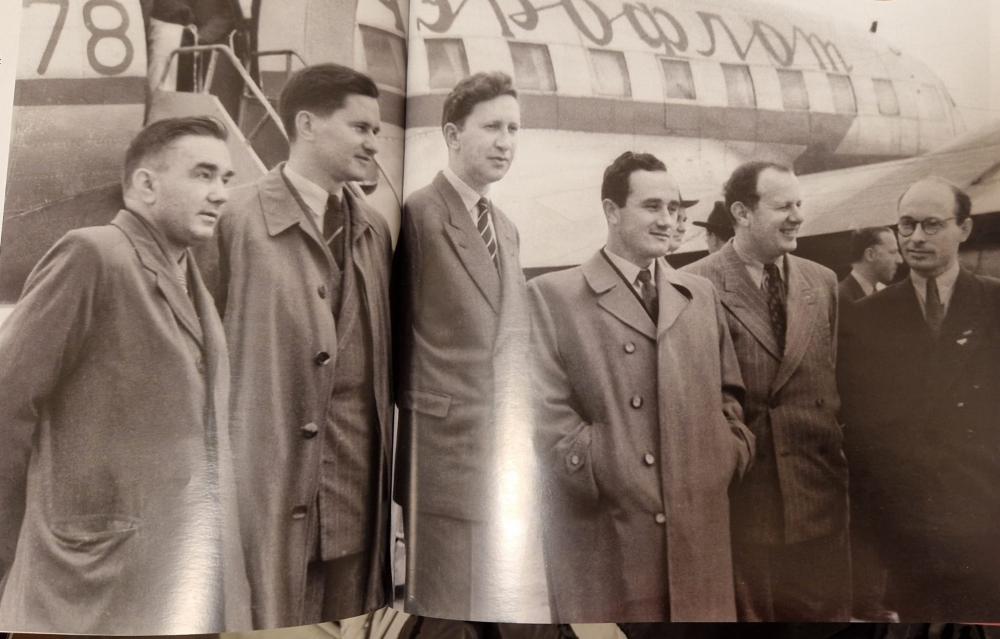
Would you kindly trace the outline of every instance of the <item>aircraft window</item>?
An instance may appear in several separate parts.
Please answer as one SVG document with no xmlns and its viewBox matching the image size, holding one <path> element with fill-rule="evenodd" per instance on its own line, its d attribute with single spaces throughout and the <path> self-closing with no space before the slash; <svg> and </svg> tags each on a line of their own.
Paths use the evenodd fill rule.
<svg viewBox="0 0 1000 639">
<path fill-rule="evenodd" d="M 362 25 L 360 29 L 367 63 L 367 71 L 376 82 L 400 89 L 405 88 L 405 44 L 402 38 L 393 34 L 374 28 Z"/>
<path fill-rule="evenodd" d="M 828 77 L 832 92 L 835 110 L 838 113 L 857 113 L 857 109 L 856 98 L 852 82 L 849 76 L 838 74 L 828 74 Z"/>
<path fill-rule="evenodd" d="M 777 72 L 782 95 L 783 104 L 784 110 L 809 110 L 810 105 L 809 98 L 802 71 L 796 70 L 779 69 Z"/>
<path fill-rule="evenodd" d="M 756 107 L 756 101 L 754 87 L 748 65 L 721 64 L 727 89 L 728 101 L 729 106 L 736 107 Z"/>
<path fill-rule="evenodd" d="M 599 95 L 605 95 L 621 97 L 630 97 L 632 93 L 624 54 L 620 52 L 591 49 L 589 50 L 593 73 L 592 77 L 594 92 Z"/>
<path fill-rule="evenodd" d="M 895 90 L 891 81 L 886 79 L 873 79 L 880 115 L 900 115 L 900 110 L 898 100 Z"/>
<path fill-rule="evenodd" d="M 920 87 L 919 94 L 919 101 L 920 117 L 923 119 L 943 119 L 945 115 L 944 107 L 937 91 L 933 85 L 924 84 Z"/>
<path fill-rule="evenodd" d="M 457 39 L 427 39 L 425 43 L 428 59 L 429 76 L 430 89 L 452 89 L 460 80 L 469 75 L 469 66 L 463 42 Z"/>
<path fill-rule="evenodd" d="M 696 95 L 690 63 L 685 60 L 661 59 L 660 61 L 664 76 L 666 97 L 672 99 L 679 99 L 692 100 L 696 99 Z"/>
<path fill-rule="evenodd" d="M 547 46 L 538 44 L 518 43 L 510 42 L 509 44 L 514 66 L 514 77 L 516 88 L 532 91 L 556 92 L 556 86 L 553 69 Z"/>
</svg>

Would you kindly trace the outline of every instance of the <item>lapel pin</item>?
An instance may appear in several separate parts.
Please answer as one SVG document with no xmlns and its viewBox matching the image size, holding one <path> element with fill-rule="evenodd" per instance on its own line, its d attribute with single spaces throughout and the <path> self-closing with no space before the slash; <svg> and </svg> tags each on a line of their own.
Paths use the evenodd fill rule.
<svg viewBox="0 0 1000 639">
<path fill-rule="evenodd" d="M 958 345 L 963 346 L 968 342 L 968 338 L 963 337 L 955 341 Z"/>
<path fill-rule="evenodd" d="M 973 332 L 973 330 L 972 329 L 968 329 L 964 331 L 963 331 L 962 335 L 965 336 L 971 335 Z"/>
</svg>

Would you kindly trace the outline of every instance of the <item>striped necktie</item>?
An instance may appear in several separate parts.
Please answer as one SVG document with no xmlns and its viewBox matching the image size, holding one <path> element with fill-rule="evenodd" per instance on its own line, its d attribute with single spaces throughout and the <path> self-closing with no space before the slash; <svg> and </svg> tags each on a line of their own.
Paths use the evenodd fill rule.
<svg viewBox="0 0 1000 639">
<path fill-rule="evenodd" d="M 343 207 L 344 205 L 336 195 L 331 194 L 328 198 L 323 223 L 323 230 L 324 240 L 328 245 L 338 266 L 343 270 L 345 251 L 343 233 L 345 218 Z"/>
<path fill-rule="evenodd" d="M 478 213 L 477 222 L 477 228 L 491 258 L 498 272 L 500 267 L 498 257 L 497 244 L 490 221 L 490 206 L 489 201 L 485 198 L 480 198 L 476 205 Z"/>
<path fill-rule="evenodd" d="M 655 324 L 658 319 L 658 299 L 656 286 L 652 279 L 652 273 L 648 268 L 644 268 L 639 271 L 636 281 L 639 283 L 642 302 L 647 313 Z"/>
</svg>

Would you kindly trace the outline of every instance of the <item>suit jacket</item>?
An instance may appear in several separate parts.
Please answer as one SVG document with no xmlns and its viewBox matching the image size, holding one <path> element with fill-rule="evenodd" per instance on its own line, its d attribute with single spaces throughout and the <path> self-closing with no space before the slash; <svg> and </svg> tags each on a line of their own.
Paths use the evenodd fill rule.
<svg viewBox="0 0 1000 639">
<path fill-rule="evenodd" d="M 836 279 L 832 271 L 820 265 L 792 255 L 787 255 L 787 323 L 785 351 L 781 352 L 771 326 L 765 294 L 752 280 L 730 241 L 723 249 L 684 268 L 712 280 L 721 298 L 747 390 L 745 408 L 746 422 L 758 440 L 755 465 L 733 493 L 734 532 L 742 541 L 763 544 L 791 544 L 845 531 L 847 520 L 847 465 L 843 450 L 843 434 L 838 415 L 840 405 L 835 376 L 837 309 Z"/>
<path fill-rule="evenodd" d="M 600 252 L 582 266 L 538 277 L 528 284 L 534 319 L 537 448 L 551 500 L 546 504 L 546 556 L 556 617 L 560 621 L 662 621 L 735 621 L 728 490 L 734 478 L 746 471 L 753 454 L 753 436 L 741 422 L 743 385 L 722 307 L 710 282 L 700 277 L 675 271 L 662 259 L 658 261 L 659 321 L 655 326 L 634 293 Z"/>
<path fill-rule="evenodd" d="M 249 597 L 238 528 L 227 419 L 229 373 L 223 329 L 207 291 L 191 264 L 192 305 L 149 227 L 132 212 L 120 211 L 110 225 L 70 231 L 46 254 L 29 277 L 21 300 L 0 331 L 0 415 L 11 434 L 32 433 L 24 515 L 16 552 L 0 602 L 0 627 L 16 631 L 108 634 L 210 633 L 249 628 Z"/>
<path fill-rule="evenodd" d="M 840 306 L 846 306 L 866 297 L 866 293 L 853 275 L 850 273 L 840 281 L 838 285 L 838 295 Z"/>
<path fill-rule="evenodd" d="M 900 540 L 917 540 L 925 549 L 948 548 L 951 554 L 964 548 L 969 565 L 995 571 L 995 541 L 1000 531 L 1000 501 L 996 496 L 1000 466 L 1000 281 L 976 276 L 963 270 L 959 274 L 939 338 L 935 338 L 927 327 L 911 281 L 903 280 L 859 303 L 843 329 L 840 377 L 856 511 L 876 532 L 882 553 L 909 552 L 911 546 L 898 544 Z"/>
<path fill-rule="evenodd" d="M 285 182 L 279 165 L 256 183 L 233 190 L 219 229 L 218 255 L 208 263 L 230 346 L 233 375 L 232 417 L 242 501 L 246 515 L 243 522 L 256 628 L 299 625 L 318 621 L 302 618 L 307 566 L 313 548 L 309 544 L 316 523 L 323 437 L 312 436 L 324 425 L 337 370 L 338 334 L 330 297 L 334 258 Z M 375 536 L 371 540 L 371 564 L 366 577 L 367 608 L 379 607 L 389 601 L 388 525 L 392 421 L 390 386 L 390 326 L 388 292 L 392 240 L 385 220 L 346 189 L 346 204 L 352 212 L 351 237 L 355 271 L 370 332 L 377 421 L 371 425 L 380 443 L 378 456 L 371 460 L 378 480 L 377 503 L 373 503 Z"/>
<path fill-rule="evenodd" d="M 516 228 L 497 206 L 492 209 L 500 260 L 499 273 L 459 195 L 440 172 L 431 184 L 413 193 L 405 203 L 394 266 L 394 329 L 396 333 L 395 363 L 401 449 L 397 494 L 418 512 L 429 512 L 465 520 L 484 520 L 492 510 L 496 459 L 495 430 L 501 407 L 498 392 L 510 394 L 509 383 L 499 383 L 498 374 L 509 377 L 512 365 L 522 372 L 524 359 L 511 356 L 527 342 L 529 329 L 524 278 L 518 260 L 519 241 Z"/>
</svg>

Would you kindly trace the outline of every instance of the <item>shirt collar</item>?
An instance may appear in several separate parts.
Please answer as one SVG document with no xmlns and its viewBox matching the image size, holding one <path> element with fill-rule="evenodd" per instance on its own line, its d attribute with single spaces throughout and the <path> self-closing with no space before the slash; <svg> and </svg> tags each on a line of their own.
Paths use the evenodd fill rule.
<svg viewBox="0 0 1000 639">
<path fill-rule="evenodd" d="M 612 263 L 621 273 L 630 284 L 634 287 L 641 268 L 625 258 L 614 253 L 605 246 L 603 250 Z M 654 281 L 656 276 L 656 265 L 657 261 L 653 260 L 648 268 Z"/>
<path fill-rule="evenodd" d="M 764 264 L 761 262 L 747 255 L 740 249 L 739 244 L 733 239 L 733 247 L 738 257 L 744 264 L 754 284 L 759 288 L 763 285 L 764 271 Z M 785 254 L 776 259 L 773 263 L 777 266 L 783 282 L 787 283 L 787 279 L 785 271 Z"/>
<path fill-rule="evenodd" d="M 442 172 L 445 177 L 459 195 L 467 211 L 472 211 L 476 206 L 480 199 L 485 197 L 488 198 L 488 191 L 481 194 L 465 182 L 449 167 L 445 167 Z"/>
<path fill-rule="evenodd" d="M 941 302 L 944 307 L 947 308 L 952 293 L 960 271 L 960 266 L 957 259 L 947 270 L 935 278 L 938 289 Z M 917 273 L 914 269 L 910 269 L 910 277 L 922 306 L 926 298 L 926 290 L 927 278 Z"/>
<path fill-rule="evenodd" d="M 877 290 L 877 282 L 871 282 L 863 275 L 855 269 L 852 269 L 850 274 L 860 286 L 866 296 L 870 295 Z"/>
<path fill-rule="evenodd" d="M 296 172 L 286 163 L 282 169 L 286 177 L 298 193 L 302 200 L 310 210 L 320 229 L 323 229 L 323 218 L 326 212 L 327 202 L 330 195 L 325 189 L 309 179 Z M 336 196 L 342 200 L 343 191 Z"/>
</svg>

